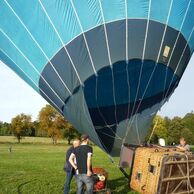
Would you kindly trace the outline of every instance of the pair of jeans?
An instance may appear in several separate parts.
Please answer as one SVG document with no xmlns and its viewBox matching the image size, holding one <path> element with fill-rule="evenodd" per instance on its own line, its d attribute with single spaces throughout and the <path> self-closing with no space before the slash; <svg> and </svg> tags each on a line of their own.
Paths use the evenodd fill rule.
<svg viewBox="0 0 194 194">
<path fill-rule="evenodd" d="M 70 172 L 66 172 L 66 181 L 64 187 L 64 194 L 69 194 L 71 181 L 74 175 L 74 174 L 71 170 Z"/>
<path fill-rule="evenodd" d="M 82 193 L 84 185 L 86 186 L 86 193 L 89 194 L 93 194 L 93 187 L 94 183 L 92 177 L 87 176 L 87 174 L 77 174 L 76 176 L 75 174 L 75 178 L 77 183 L 77 194 L 82 194 L 83 192 Z"/>
</svg>

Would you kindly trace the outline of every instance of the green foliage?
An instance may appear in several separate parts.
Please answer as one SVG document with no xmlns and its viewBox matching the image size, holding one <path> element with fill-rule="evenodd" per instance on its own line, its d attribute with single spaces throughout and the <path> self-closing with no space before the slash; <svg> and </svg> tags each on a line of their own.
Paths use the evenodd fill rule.
<svg viewBox="0 0 194 194">
<path fill-rule="evenodd" d="M 186 114 L 182 120 L 184 126 L 187 128 L 194 134 L 194 114 L 193 113 L 190 113 Z"/>
<path fill-rule="evenodd" d="M 69 145 L 71 143 L 71 139 L 72 140 L 75 138 L 79 138 L 80 137 L 80 133 L 69 123 L 65 129 L 64 128 L 63 135 L 65 139 L 67 139 Z"/>
<path fill-rule="evenodd" d="M 194 133 L 192 133 L 190 129 L 186 128 L 183 128 L 181 131 L 181 137 L 184 137 L 186 140 L 188 144 L 193 145 L 194 143 Z"/>
<path fill-rule="evenodd" d="M 154 119 L 149 131 L 149 132 L 146 138 L 146 142 L 148 140 L 154 128 L 154 133 L 152 134 L 151 143 L 158 143 L 158 138 L 163 138 L 165 139 L 167 144 L 170 145 L 173 143 L 178 144 L 179 142 L 180 137 L 184 137 L 186 140 L 188 144 L 194 144 L 194 114 L 192 113 L 187 113 L 184 118 L 176 117 L 175 117 L 172 119 L 171 119 L 167 117 L 162 118 L 162 117 L 157 115 Z M 154 127 L 155 125 L 155 129 Z"/>
<path fill-rule="evenodd" d="M 168 129 L 169 132 L 168 143 L 170 143 L 170 144 L 174 143 L 178 144 L 179 142 L 179 140 L 181 136 L 181 131 L 183 130 L 184 126 L 182 122 L 182 119 L 179 117 L 174 117 L 171 121 Z"/>
<path fill-rule="evenodd" d="M 3 136 L 12 135 L 11 124 L 4 122 L 5 123 L 1 122 L 0 123 L 0 136 Z"/>
<path fill-rule="evenodd" d="M 150 142 L 155 144 L 158 143 L 158 139 L 160 138 L 164 138 L 166 140 L 168 136 L 168 131 L 166 127 L 165 121 L 161 116 L 157 115 L 154 119 L 150 129 L 149 132 L 148 136 L 146 138 L 148 141 L 150 137 L 153 130 L 154 130 L 153 134 L 152 135 L 151 141 Z"/>
</svg>

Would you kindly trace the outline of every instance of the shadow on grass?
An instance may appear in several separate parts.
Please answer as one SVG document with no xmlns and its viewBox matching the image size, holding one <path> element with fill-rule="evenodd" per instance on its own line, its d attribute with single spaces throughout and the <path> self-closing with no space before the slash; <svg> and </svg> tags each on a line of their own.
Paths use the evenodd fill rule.
<svg viewBox="0 0 194 194">
<path fill-rule="evenodd" d="M 38 179 L 34 179 L 34 180 L 27 181 L 23 183 L 20 184 L 17 188 L 17 192 L 18 194 L 22 194 L 21 190 L 23 186 L 29 183 L 36 181 Z"/>
<path fill-rule="evenodd" d="M 125 194 L 129 193 L 138 194 L 135 191 L 131 190 L 129 186 L 129 182 L 126 178 L 122 177 L 120 177 L 120 178 L 112 180 L 109 180 L 108 183 L 107 187 L 111 189 L 111 194 L 113 193 L 114 194 Z"/>
</svg>

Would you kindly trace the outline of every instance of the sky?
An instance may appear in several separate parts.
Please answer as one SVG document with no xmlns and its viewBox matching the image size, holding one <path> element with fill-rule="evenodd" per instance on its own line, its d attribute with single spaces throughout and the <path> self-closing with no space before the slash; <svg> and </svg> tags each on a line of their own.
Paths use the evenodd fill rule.
<svg viewBox="0 0 194 194">
<path fill-rule="evenodd" d="M 21 113 L 29 114 L 32 116 L 32 120 L 36 120 L 38 113 L 42 107 L 46 105 L 47 103 L 42 97 L 18 76 L 10 69 L 4 64 L 0 60 L 0 121 L 6 122 L 10 122 L 13 117 Z M 183 117 L 185 114 L 194 110 L 194 56 L 193 56 L 184 74 L 178 87 L 173 94 L 169 100 L 162 108 L 158 113 L 163 116 L 167 116 L 171 118 L 175 116 L 179 116 Z"/>
</svg>

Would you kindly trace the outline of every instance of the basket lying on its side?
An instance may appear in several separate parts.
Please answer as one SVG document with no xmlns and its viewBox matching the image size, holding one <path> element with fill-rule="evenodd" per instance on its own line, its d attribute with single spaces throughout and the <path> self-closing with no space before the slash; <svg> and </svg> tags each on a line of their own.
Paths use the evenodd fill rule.
<svg viewBox="0 0 194 194">
<path fill-rule="evenodd" d="M 141 193 L 146 194 L 183 194 L 194 193 L 194 156 L 190 153 L 185 153 L 177 151 L 177 150 L 141 147 L 136 150 L 134 163 L 130 185 L 133 189 Z"/>
</svg>

